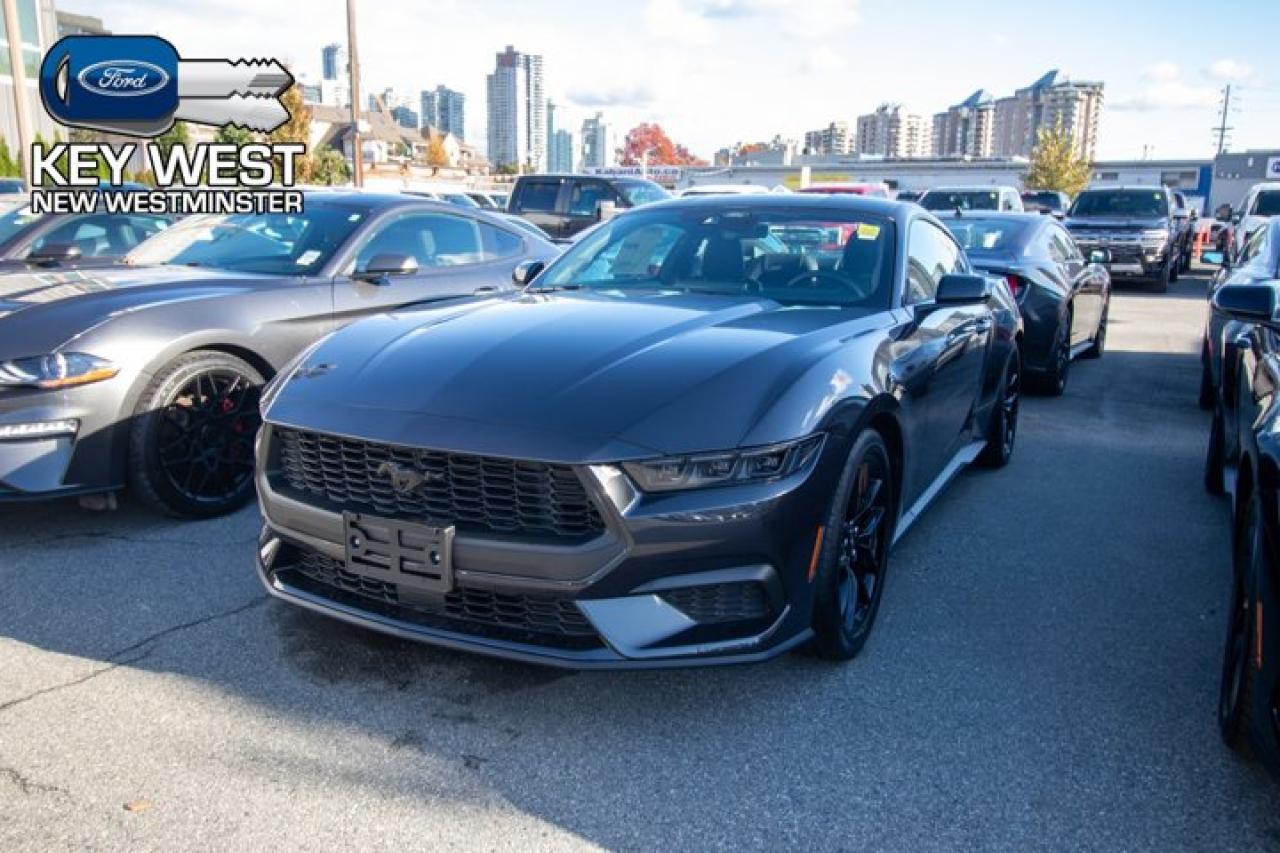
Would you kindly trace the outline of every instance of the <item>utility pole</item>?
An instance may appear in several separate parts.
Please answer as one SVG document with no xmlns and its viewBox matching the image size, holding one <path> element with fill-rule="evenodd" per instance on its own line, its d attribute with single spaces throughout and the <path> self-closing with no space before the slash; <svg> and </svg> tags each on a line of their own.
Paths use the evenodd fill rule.
<svg viewBox="0 0 1280 853">
<path fill-rule="evenodd" d="M 23 178 L 31 187 L 33 134 L 28 102 L 25 68 L 22 46 L 22 38 L 16 0 L 3 0 L 3 16 L 5 31 L 8 35 L 11 76 L 14 93 L 14 112 L 18 134 L 18 152 L 24 173 Z"/>
<path fill-rule="evenodd" d="M 353 159 L 353 182 L 356 187 L 363 187 L 364 182 L 361 132 L 361 124 L 359 67 L 356 28 L 356 0 L 347 0 L 348 49 L 352 131 Z M 15 0 L 3 0 L 8 4 L 12 4 Z"/>
<path fill-rule="evenodd" d="M 1223 91 L 1223 97 L 1221 117 L 1219 125 L 1213 131 L 1217 139 L 1217 155 L 1223 154 L 1226 148 L 1229 132 L 1234 129 L 1227 124 L 1231 100 L 1232 84 L 1226 84 Z"/>
</svg>

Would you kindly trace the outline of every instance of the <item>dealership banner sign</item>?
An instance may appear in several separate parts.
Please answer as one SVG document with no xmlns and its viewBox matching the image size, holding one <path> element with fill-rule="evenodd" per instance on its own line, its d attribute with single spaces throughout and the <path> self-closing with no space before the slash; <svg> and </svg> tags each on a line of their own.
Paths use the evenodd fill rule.
<svg viewBox="0 0 1280 853">
<path fill-rule="evenodd" d="M 169 40 L 149 35 L 96 35 L 63 37 L 43 56 L 38 87 L 45 110 L 60 124 L 84 130 L 146 140 L 162 136 L 179 121 L 221 128 L 235 126 L 262 136 L 286 124 L 292 117 L 280 97 L 295 83 L 292 74 L 276 59 L 183 58 Z M 64 142 L 32 146 L 32 209 L 39 213 L 80 212 L 106 206 L 111 212 L 162 214 L 299 212 L 303 195 L 293 189 L 299 160 L 306 155 L 305 144 L 262 141 L 244 144 L 206 142 L 160 145 L 143 141 L 114 144 L 103 142 Z M 103 194 L 100 190 L 125 187 L 127 165 L 141 161 L 155 181 L 156 190 Z"/>
</svg>

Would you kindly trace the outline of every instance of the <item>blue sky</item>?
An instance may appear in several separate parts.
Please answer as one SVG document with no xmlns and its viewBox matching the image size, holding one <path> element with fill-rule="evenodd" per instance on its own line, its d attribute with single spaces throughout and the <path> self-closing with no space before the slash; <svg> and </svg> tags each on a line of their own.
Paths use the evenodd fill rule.
<svg viewBox="0 0 1280 853">
<path fill-rule="evenodd" d="M 484 140 L 484 76 L 505 44 L 545 56 L 549 94 L 567 107 L 574 122 L 599 108 L 623 130 L 642 120 L 659 120 L 673 137 L 707 158 L 720 146 L 781 134 L 792 137 L 836 119 L 851 120 L 884 101 L 899 101 L 929 115 L 984 87 L 1001 96 L 1057 67 L 1075 78 L 1105 81 L 1107 99 L 1099 150 L 1102 158 L 1139 157 L 1148 145 L 1156 158 L 1210 156 L 1218 88 L 1233 81 L 1239 92 L 1232 149 L 1280 147 L 1280 0 L 1237 0 L 1220 4 L 1187 0 L 1077 0 L 1073 2 L 884 0 L 360 0 L 359 36 L 366 91 L 391 86 L 410 93 L 442 83 L 468 94 L 468 137 Z M 113 31 L 165 34 L 187 56 L 279 56 L 303 71 L 318 72 L 320 46 L 345 37 L 345 4 L 340 0 L 269 4 L 256 0 L 136 0 L 128 4 L 61 0 L 64 9 L 100 16 Z"/>
</svg>

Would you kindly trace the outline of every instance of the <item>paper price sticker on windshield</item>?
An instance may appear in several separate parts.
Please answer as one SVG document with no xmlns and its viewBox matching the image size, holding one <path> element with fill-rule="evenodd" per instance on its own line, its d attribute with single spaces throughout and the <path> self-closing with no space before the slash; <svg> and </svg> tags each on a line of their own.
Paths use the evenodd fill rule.
<svg viewBox="0 0 1280 853">
<path fill-rule="evenodd" d="M 880 226 L 866 223 L 861 223 L 857 225 L 856 235 L 859 240 L 874 240 L 878 238 L 881 232 Z"/>
</svg>

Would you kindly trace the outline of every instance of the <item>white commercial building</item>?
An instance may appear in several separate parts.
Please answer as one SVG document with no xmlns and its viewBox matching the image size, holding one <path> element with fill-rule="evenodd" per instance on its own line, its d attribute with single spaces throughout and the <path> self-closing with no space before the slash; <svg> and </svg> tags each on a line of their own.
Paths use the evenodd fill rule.
<svg viewBox="0 0 1280 853">
<path fill-rule="evenodd" d="M 495 71 L 487 77 L 488 119 L 488 154 L 492 165 L 539 169 L 544 165 L 546 153 L 546 107 L 542 56 L 518 53 L 511 45 L 505 51 L 496 55 Z"/>
</svg>

